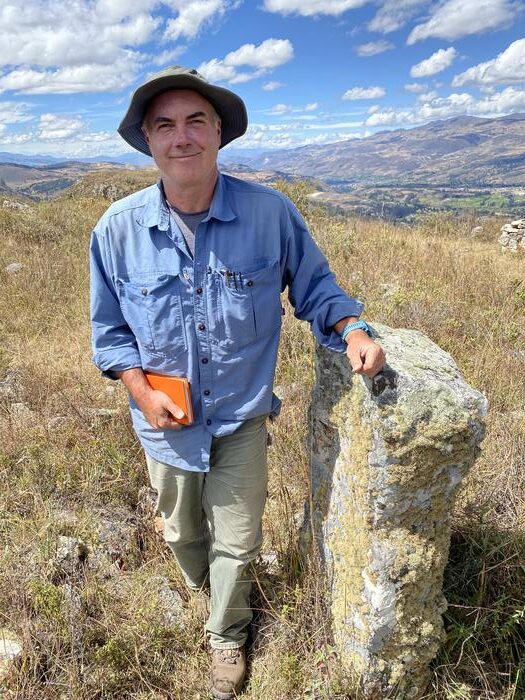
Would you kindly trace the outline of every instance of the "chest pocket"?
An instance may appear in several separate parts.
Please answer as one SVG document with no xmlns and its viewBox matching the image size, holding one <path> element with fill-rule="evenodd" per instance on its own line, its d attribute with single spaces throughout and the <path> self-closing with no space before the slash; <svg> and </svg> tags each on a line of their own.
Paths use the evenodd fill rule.
<svg viewBox="0 0 525 700">
<path fill-rule="evenodd" d="M 186 351 L 187 347 L 181 300 L 181 281 L 178 274 L 141 274 L 125 280 L 118 280 L 121 308 L 126 321 L 142 347 L 149 352 L 174 358 L 178 353 Z"/>
<path fill-rule="evenodd" d="M 273 334 L 281 325 L 280 281 L 280 269 L 278 261 L 271 264 L 252 271 L 241 271 L 240 275 L 236 273 L 235 280 L 221 273 L 217 273 L 217 284 L 219 296 L 219 312 L 222 318 L 221 339 L 221 344 L 233 348 L 239 348 L 256 340 Z"/>
</svg>

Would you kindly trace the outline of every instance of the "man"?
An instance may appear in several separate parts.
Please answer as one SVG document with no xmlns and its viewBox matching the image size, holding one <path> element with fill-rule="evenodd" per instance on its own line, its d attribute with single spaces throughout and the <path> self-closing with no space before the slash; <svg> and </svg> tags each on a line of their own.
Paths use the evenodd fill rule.
<svg viewBox="0 0 525 700">
<path fill-rule="evenodd" d="M 310 322 L 317 341 L 339 352 L 346 352 L 354 370 L 372 377 L 384 366 L 383 350 L 368 337 L 366 324 L 358 320 L 363 304 L 347 296 L 339 287 L 296 209 L 284 196 L 274 190 L 219 174 L 217 167 L 217 150 L 244 133 L 248 125 L 244 103 L 235 93 L 209 83 L 194 70 L 175 66 L 155 75 L 137 89 L 118 131 L 137 150 L 152 155 L 161 173 L 160 183 L 114 203 L 95 227 L 91 248 L 92 312 L 94 361 L 105 375 L 121 379 L 129 391 L 133 424 L 145 452 L 151 483 L 158 492 L 158 507 L 165 521 L 164 533 L 191 591 L 211 589 L 211 611 L 206 626 L 212 649 L 211 690 L 215 698 L 226 700 L 238 692 L 244 680 L 247 627 L 251 619 L 249 567 L 261 547 L 261 523 L 267 488 L 265 420 L 278 413 L 279 403 L 272 390 L 282 314 L 280 294 L 286 286 L 297 317 Z M 143 370 L 189 378 L 195 418 L 193 424 L 180 428 L 183 411 L 162 391 L 151 389 Z"/>
</svg>

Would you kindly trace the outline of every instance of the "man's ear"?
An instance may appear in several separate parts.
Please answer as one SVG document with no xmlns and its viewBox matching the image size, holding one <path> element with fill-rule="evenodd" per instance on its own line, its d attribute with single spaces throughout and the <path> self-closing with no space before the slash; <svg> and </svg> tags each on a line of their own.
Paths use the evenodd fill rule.
<svg viewBox="0 0 525 700">
<path fill-rule="evenodd" d="M 149 139 L 147 130 L 143 124 L 141 127 L 141 130 L 144 136 L 145 140 L 149 147 Z"/>
<path fill-rule="evenodd" d="M 216 123 L 217 133 L 220 139 L 221 135 L 221 122 L 220 118 L 217 118 Z"/>
</svg>

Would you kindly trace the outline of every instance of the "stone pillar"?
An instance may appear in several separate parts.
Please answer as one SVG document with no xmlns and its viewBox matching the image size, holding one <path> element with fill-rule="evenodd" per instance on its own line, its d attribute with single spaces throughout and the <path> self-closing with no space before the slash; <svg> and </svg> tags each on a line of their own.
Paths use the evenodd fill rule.
<svg viewBox="0 0 525 700">
<path fill-rule="evenodd" d="M 520 248 L 525 252 L 525 219 L 520 219 L 511 222 L 502 226 L 498 240 L 502 247 L 502 251 L 510 251 L 516 254 Z"/>
<path fill-rule="evenodd" d="M 450 541 L 450 519 L 457 488 L 476 458 L 483 435 L 487 403 L 484 396 L 467 385 L 451 357 L 420 332 L 375 325 L 374 333 L 388 355 L 385 371 L 373 380 L 352 374 L 346 357 L 319 347 L 316 352 L 316 382 L 312 396 L 311 455 L 312 501 L 309 521 L 326 568 L 330 596 L 332 632 L 344 667 L 359 676 L 362 695 L 369 700 L 419 698 L 429 682 L 429 663 L 436 656 L 443 634 L 442 614 L 446 606 L 441 587 Z"/>
</svg>

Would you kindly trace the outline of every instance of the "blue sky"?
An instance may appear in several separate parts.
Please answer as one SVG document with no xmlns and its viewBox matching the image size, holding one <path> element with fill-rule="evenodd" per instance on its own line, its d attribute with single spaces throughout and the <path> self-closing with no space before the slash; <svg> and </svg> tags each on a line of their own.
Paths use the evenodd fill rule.
<svg viewBox="0 0 525 700">
<path fill-rule="evenodd" d="M 525 111 L 525 2 L 517 0 L 26 0 L 1 0 L 0 17 L 0 151 L 73 157 L 122 154 L 130 149 L 115 132 L 133 90 L 146 76 L 176 62 L 198 68 L 207 78 L 237 92 L 247 103 L 250 125 L 247 135 L 233 144 L 236 149 L 267 149 L 326 143 L 369 135 L 379 130 L 413 126 L 458 115 L 495 116 Z"/>
</svg>

